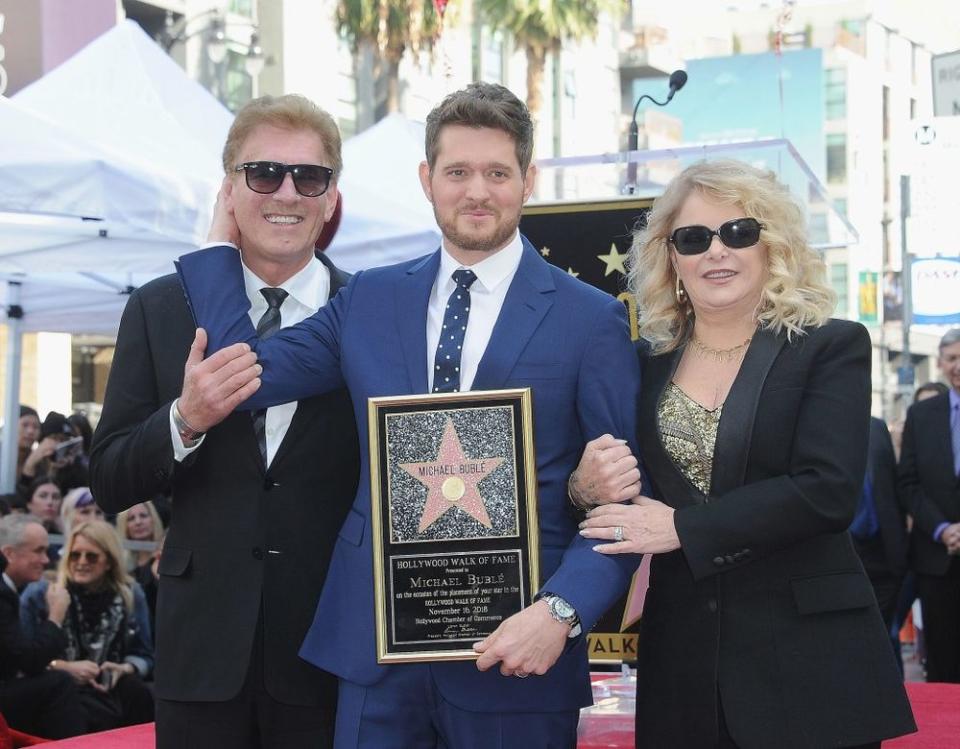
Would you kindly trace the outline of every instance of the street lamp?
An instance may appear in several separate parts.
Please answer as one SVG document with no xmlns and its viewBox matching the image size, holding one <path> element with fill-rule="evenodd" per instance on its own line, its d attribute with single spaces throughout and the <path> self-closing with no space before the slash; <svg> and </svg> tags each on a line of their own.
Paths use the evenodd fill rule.
<svg viewBox="0 0 960 749">
<path fill-rule="evenodd" d="M 205 54 L 215 73 L 208 88 L 216 88 L 218 96 L 221 99 L 224 92 L 224 65 L 229 49 L 239 47 L 244 57 L 244 71 L 253 79 L 260 75 L 264 68 L 267 59 L 259 42 L 258 28 L 253 22 L 244 20 L 228 20 L 221 9 L 214 8 L 188 18 L 185 15 L 176 20 L 172 11 L 167 11 L 163 29 L 159 35 L 158 41 L 169 54 L 175 45 L 199 37 Z M 227 33 L 228 27 L 242 26 L 250 28 L 249 42 L 245 45 L 229 37 Z M 207 18 L 206 23 L 198 28 L 197 22 Z"/>
</svg>

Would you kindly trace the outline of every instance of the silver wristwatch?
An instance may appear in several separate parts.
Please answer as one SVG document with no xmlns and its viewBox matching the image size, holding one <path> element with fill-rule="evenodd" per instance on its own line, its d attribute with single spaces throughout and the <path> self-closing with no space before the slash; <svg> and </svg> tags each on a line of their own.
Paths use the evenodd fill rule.
<svg viewBox="0 0 960 749">
<path fill-rule="evenodd" d="M 580 631 L 580 622 L 579 617 L 575 609 L 570 603 L 560 596 L 549 592 L 544 592 L 537 598 L 546 602 L 549 611 L 553 619 L 559 622 L 569 625 L 571 629 L 570 637 L 577 636 Z"/>
</svg>

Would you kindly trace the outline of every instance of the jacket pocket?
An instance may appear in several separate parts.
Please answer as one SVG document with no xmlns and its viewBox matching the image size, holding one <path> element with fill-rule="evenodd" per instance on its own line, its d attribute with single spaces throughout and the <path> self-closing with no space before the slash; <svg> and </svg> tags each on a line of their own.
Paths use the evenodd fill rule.
<svg viewBox="0 0 960 749">
<path fill-rule="evenodd" d="M 858 572 L 845 572 L 791 580 L 794 597 L 799 613 L 803 615 L 831 611 L 839 611 L 867 607 L 875 602 L 875 596 L 866 575 Z"/>
<path fill-rule="evenodd" d="M 355 546 L 360 546 L 362 542 L 365 525 L 365 519 L 363 515 L 351 508 L 338 534 L 341 539 Z"/>
<path fill-rule="evenodd" d="M 162 553 L 158 566 L 158 573 L 162 575 L 177 577 L 184 576 L 189 571 L 192 559 L 192 550 L 175 547 L 165 546 Z"/>
</svg>

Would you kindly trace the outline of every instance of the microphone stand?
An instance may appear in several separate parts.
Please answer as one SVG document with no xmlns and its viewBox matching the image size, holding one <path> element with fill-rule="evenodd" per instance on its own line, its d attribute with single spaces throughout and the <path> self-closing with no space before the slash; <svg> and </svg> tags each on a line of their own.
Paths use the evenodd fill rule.
<svg viewBox="0 0 960 749">
<path fill-rule="evenodd" d="M 634 152 L 638 149 L 639 131 L 637 121 L 637 115 L 639 106 L 642 101 L 647 100 L 658 106 L 666 106 L 672 99 L 677 91 L 683 87 L 687 81 L 687 73 L 679 70 L 672 73 L 669 80 L 669 91 L 664 101 L 660 102 L 648 94 L 644 94 L 639 97 L 635 104 L 628 133 L 628 152 Z M 623 192 L 631 195 L 636 192 L 637 184 L 637 161 L 629 161 L 627 168 L 627 177 Z"/>
</svg>

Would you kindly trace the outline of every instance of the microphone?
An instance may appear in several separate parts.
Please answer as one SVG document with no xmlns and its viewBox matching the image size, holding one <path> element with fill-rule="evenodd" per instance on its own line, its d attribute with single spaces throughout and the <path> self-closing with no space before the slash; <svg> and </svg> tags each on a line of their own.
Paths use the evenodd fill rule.
<svg viewBox="0 0 960 749">
<path fill-rule="evenodd" d="M 666 106 L 678 91 L 683 88 L 689 78 L 684 70 L 674 70 L 669 77 L 669 93 L 663 102 L 659 102 L 646 94 L 639 97 L 634 108 L 628 135 L 628 151 L 636 151 L 638 147 L 638 134 L 637 116 L 639 105 L 646 98 L 658 106 Z M 637 162 L 632 161 L 628 164 L 627 173 L 627 179 L 624 190 L 630 194 L 636 192 Z"/>
</svg>

